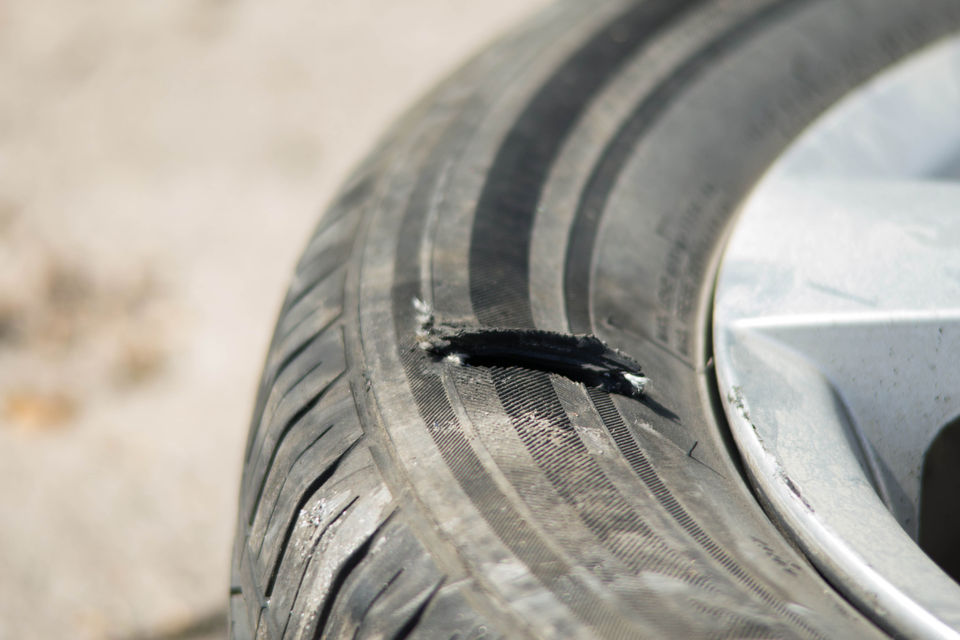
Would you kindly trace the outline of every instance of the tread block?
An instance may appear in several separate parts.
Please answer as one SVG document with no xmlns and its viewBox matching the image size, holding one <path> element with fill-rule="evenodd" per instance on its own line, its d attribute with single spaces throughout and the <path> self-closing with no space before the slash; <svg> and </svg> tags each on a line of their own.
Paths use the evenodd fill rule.
<svg viewBox="0 0 960 640">
<path fill-rule="evenodd" d="M 287 493 L 308 486 L 329 464 L 328 457 L 342 455 L 341 442 L 347 439 L 354 441 L 361 437 L 362 430 L 355 412 L 353 398 L 348 383 L 342 377 L 331 387 L 323 401 L 315 407 L 302 418 L 296 429 L 292 430 L 280 445 L 256 507 L 254 518 L 249 534 L 251 547 L 258 550 L 273 515 Z"/>
<path fill-rule="evenodd" d="M 327 364 L 331 360 L 343 360 L 343 351 L 342 332 L 338 326 L 333 326 L 314 336 L 306 347 L 299 352 L 282 370 L 277 371 L 276 376 L 271 382 L 269 391 L 264 406 L 260 427 L 266 422 L 272 421 L 279 404 L 290 391 L 301 383 L 307 375 L 319 366 Z"/>
<path fill-rule="evenodd" d="M 337 222 L 335 226 L 344 228 L 327 229 L 321 236 L 315 237 L 313 241 L 328 242 L 320 252 L 299 264 L 284 300 L 281 316 L 285 314 L 313 288 L 327 278 L 337 269 L 346 263 L 349 258 L 353 243 L 353 232 L 356 226 L 356 218 L 349 216 L 345 219 Z M 329 241 L 325 236 L 335 233 L 336 237 Z"/>
<path fill-rule="evenodd" d="M 317 257 L 340 239 L 346 237 L 353 238 L 356 225 L 367 199 L 374 195 L 378 175 L 368 159 L 364 167 L 358 167 L 357 172 L 352 176 L 333 202 L 325 211 L 302 253 L 296 269 L 297 274 L 309 270 L 309 264 Z"/>
<path fill-rule="evenodd" d="M 240 592 L 243 604 L 242 616 L 236 619 L 238 628 L 246 629 L 252 634 L 258 627 L 261 609 L 263 604 L 262 591 L 256 582 L 250 554 L 245 543 L 240 554 L 238 565 L 239 569 L 233 576 L 234 581 Z"/>
<path fill-rule="evenodd" d="M 402 636 L 405 629 L 415 626 L 424 608 L 445 578 L 404 523 L 398 518 L 394 518 L 378 531 L 363 562 L 355 568 L 344 584 L 330 610 L 325 631 L 332 637 L 371 638 L 375 637 L 390 638 Z"/>
<path fill-rule="evenodd" d="M 409 638 L 449 638 L 459 640 L 492 640 L 503 638 L 504 635 L 476 612 L 465 599 L 461 592 L 461 584 L 443 585 L 431 598 L 416 624 L 409 632 Z M 374 621 L 378 619 L 380 612 L 372 611 L 369 618 Z M 388 603 L 383 602 L 384 608 L 389 607 Z"/>
<path fill-rule="evenodd" d="M 301 319 L 293 324 L 288 323 L 288 328 L 282 331 L 280 325 L 285 319 L 285 312 L 281 313 L 271 341 L 271 345 L 257 391 L 254 411 L 246 450 L 245 459 L 249 459 L 254 443 L 254 439 L 267 408 L 267 403 L 280 376 L 342 313 L 344 270 L 337 264 L 330 273 L 312 282 L 306 290 L 318 304 L 307 312 L 300 311 Z M 291 298 L 288 293 L 285 309 Z"/>
<path fill-rule="evenodd" d="M 290 308 L 284 314 L 279 321 L 275 333 L 275 343 L 282 343 L 287 336 L 312 316 L 319 316 L 319 323 L 326 324 L 321 321 L 325 317 L 332 318 L 340 313 L 341 301 L 335 293 L 342 290 L 345 276 L 345 268 L 338 266 L 333 271 L 306 291 L 303 296 L 295 300 Z M 274 349 L 274 354 L 278 354 L 278 350 Z"/>
<path fill-rule="evenodd" d="M 271 631 L 268 618 L 261 612 L 260 622 L 257 629 L 256 636 L 256 640 L 267 640 L 275 635 Z"/>
<path fill-rule="evenodd" d="M 276 449 L 288 431 L 294 428 L 298 422 L 322 401 L 328 389 L 346 369 L 341 332 L 339 327 L 320 336 L 295 362 L 297 367 L 291 366 L 281 374 L 281 378 L 287 378 L 275 386 L 263 420 L 258 431 L 247 467 L 245 513 L 250 514 L 261 492 L 263 482 L 276 454 Z M 310 361 L 298 362 L 302 358 Z"/>
<path fill-rule="evenodd" d="M 313 339 L 328 329 L 333 322 L 342 314 L 342 307 L 339 301 L 332 300 L 331 291 L 343 286 L 343 272 L 338 270 L 337 277 L 326 280 L 317 286 L 318 290 L 327 292 L 327 302 L 317 305 L 297 324 L 281 337 L 277 337 L 264 368 L 263 381 L 268 385 L 301 353 L 306 349 Z"/>
<path fill-rule="evenodd" d="M 253 632 L 246 617 L 248 610 L 244 601 L 244 595 L 241 593 L 234 593 L 230 595 L 229 610 L 229 618 L 228 637 L 237 640 L 254 640 Z"/>
<path fill-rule="evenodd" d="M 269 585 L 269 576 L 275 569 L 279 554 L 291 537 L 292 528 L 316 493 L 326 490 L 325 485 L 336 477 L 337 472 L 346 463 L 350 453 L 361 436 L 350 428 L 350 424 L 340 424 L 329 431 L 311 447 L 303 462 L 295 468 L 296 473 L 287 479 L 279 500 L 272 514 L 266 514 L 269 518 L 259 549 L 255 548 L 256 540 L 251 540 L 251 548 L 259 551 L 257 563 L 260 584 Z M 328 500 L 317 509 L 323 512 L 323 516 L 330 515 L 328 511 L 336 508 L 336 501 Z M 320 515 L 314 514 L 313 520 L 324 520 Z"/>
<path fill-rule="evenodd" d="M 328 592 L 331 598 L 336 597 L 336 587 L 353 566 L 351 559 L 356 552 L 366 552 L 364 545 L 395 508 L 390 493 L 380 479 L 369 451 L 364 448 L 354 448 L 345 458 L 330 480 L 314 494 L 297 515 L 293 529 L 278 567 L 267 612 L 282 631 L 290 620 L 289 637 L 313 637 L 312 631 L 322 620 Z"/>
</svg>

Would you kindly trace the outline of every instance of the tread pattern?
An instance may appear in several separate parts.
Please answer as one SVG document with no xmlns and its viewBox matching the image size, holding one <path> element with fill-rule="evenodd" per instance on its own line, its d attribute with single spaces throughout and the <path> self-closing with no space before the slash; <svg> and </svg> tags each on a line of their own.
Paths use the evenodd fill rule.
<svg viewBox="0 0 960 640">
<path fill-rule="evenodd" d="M 230 637 L 238 639 L 347 637 L 406 638 L 428 628 L 458 632 L 462 638 L 498 637 L 465 603 L 456 586 L 445 585 L 446 577 L 398 514 L 399 506 L 380 476 L 363 431 L 348 373 L 343 332 L 345 264 L 353 247 L 364 202 L 371 198 L 373 168 L 366 167 L 330 210 L 304 252 L 284 304 L 265 366 L 248 442 L 233 563 L 230 602 Z"/>
<path fill-rule="evenodd" d="M 557 494 L 576 510 L 584 526 L 634 575 L 657 574 L 685 585 L 684 598 L 694 598 L 746 590 L 736 608 L 745 621 L 753 620 L 769 634 L 816 638 L 825 637 L 785 602 L 760 585 L 690 518 L 662 483 L 650 489 L 669 494 L 659 502 L 706 553 L 691 562 L 689 540 L 668 539 L 648 525 L 648 514 L 631 506 L 599 468 L 576 433 L 546 374 L 509 368 L 491 370 L 496 400 L 484 400 L 490 406 L 501 406 L 523 444 Z M 698 3 L 655 0 L 633 5 L 574 53 L 535 94 L 500 145 L 477 204 L 469 243 L 469 291 L 472 308 L 482 326 L 533 327 L 528 276 L 529 244 L 539 196 L 553 157 L 596 90 L 603 88 L 603 75 L 590 75 L 595 65 L 616 69 L 650 34 L 666 27 Z M 392 291 L 394 328 L 401 341 L 399 356 L 421 417 L 451 472 L 499 538 L 568 609 L 597 632 L 608 637 L 631 637 L 651 632 L 606 605 L 587 589 L 569 583 L 560 558 L 538 540 L 531 527 L 493 483 L 466 436 L 439 377 L 430 372 L 425 356 L 414 346 L 417 321 L 408 301 L 419 294 L 420 255 L 417 248 L 439 175 L 422 172 L 406 206 L 394 268 L 396 283 Z M 749 623 L 732 616 L 724 633 L 733 634 Z M 479 388 L 478 380 L 472 380 L 457 394 L 463 398 Z M 610 34 L 619 29 L 638 32 L 619 41 Z M 769 5 L 775 10 L 792 3 L 782 0 Z M 440 157 L 426 161 L 427 166 L 442 165 Z M 685 628 L 686 619 L 675 622 L 674 631 Z M 438 145 L 436 156 L 451 152 Z"/>
</svg>

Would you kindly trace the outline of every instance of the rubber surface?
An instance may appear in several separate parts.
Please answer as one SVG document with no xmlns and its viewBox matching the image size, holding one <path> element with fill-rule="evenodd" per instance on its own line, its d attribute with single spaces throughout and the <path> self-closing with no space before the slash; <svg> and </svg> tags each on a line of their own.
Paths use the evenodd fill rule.
<svg viewBox="0 0 960 640">
<path fill-rule="evenodd" d="M 302 257 L 268 356 L 247 451 L 233 568 L 231 633 L 234 638 L 399 637 L 785 637 L 822 638 L 882 636 L 883 618 L 869 619 L 836 594 L 774 528 L 749 489 L 717 413 L 707 336 L 713 271 L 735 208 L 775 157 L 817 114 L 883 67 L 960 26 L 960 3 L 953 0 L 724 1 L 650 0 L 558 5 L 472 61 L 401 121 L 328 211 Z M 591 333 L 639 362 L 652 382 L 642 399 L 617 395 L 544 371 L 509 365 L 472 366 L 434 359 L 418 345 L 424 304 L 459 326 Z"/>
</svg>

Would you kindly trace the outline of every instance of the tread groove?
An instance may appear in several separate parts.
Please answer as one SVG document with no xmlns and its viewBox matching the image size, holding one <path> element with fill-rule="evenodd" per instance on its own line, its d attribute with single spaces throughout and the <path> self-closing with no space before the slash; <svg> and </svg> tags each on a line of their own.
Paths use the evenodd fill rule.
<svg viewBox="0 0 960 640">
<path fill-rule="evenodd" d="M 386 591 L 387 592 L 405 570 L 401 568 L 393 574 L 378 592 L 374 596 L 364 609 L 360 617 L 365 618 L 369 613 L 377 602 Z M 361 627 L 358 625 L 354 632 L 353 636 L 355 640 L 358 639 Z"/>
<path fill-rule="evenodd" d="M 770 524 L 737 473 L 708 475 L 667 443 L 699 442 L 722 471 L 736 449 L 713 438 L 719 425 L 695 411 L 705 401 L 687 352 L 708 308 L 708 273 L 739 198 L 788 139 L 857 79 L 960 24 L 956 0 L 936 0 L 905 9 L 897 0 L 730 0 L 613 0 L 601 8 L 576 4 L 548 10 L 437 88 L 395 126 L 342 187 L 301 252 L 271 340 L 248 438 L 233 560 L 230 614 L 233 637 L 476 638 L 493 636 L 646 637 L 868 637 L 869 623 L 818 575 Z M 638 354 L 678 419 L 612 396 L 607 385 L 570 385 L 617 373 L 550 339 L 550 331 L 601 332 L 601 317 L 608 320 L 603 339 Z M 462 363 L 488 369 L 462 369 L 424 353 L 424 322 L 410 300 L 424 299 L 476 343 L 458 345 Z"/>
<path fill-rule="evenodd" d="M 274 404 L 275 408 L 281 405 L 284 400 L 311 374 L 318 370 L 324 365 L 324 361 L 318 361 L 302 374 L 294 381 L 290 385 L 276 400 Z M 275 389 L 279 379 L 273 379 L 268 386 L 271 392 Z M 314 340 L 321 336 L 322 332 L 313 339 L 309 341 L 307 346 L 312 345 Z M 264 429 L 262 414 L 258 426 Z M 269 396 L 264 404 L 264 412 L 265 414 L 266 405 L 269 404 Z M 256 435 L 259 437 L 259 428 Z M 254 462 L 251 458 L 248 462 Z"/>
<path fill-rule="evenodd" d="M 290 466 L 293 469 L 296 465 L 305 454 L 335 426 L 330 423 L 317 437 L 301 450 Z M 283 492 L 283 490 L 286 486 L 287 477 L 285 476 L 278 492 L 278 500 L 274 501 L 266 521 L 268 521 L 273 518 L 280 500 L 279 499 Z M 262 549 L 262 539 L 258 549 L 258 556 Z M 269 478 L 272 467 L 266 471 Z M 303 504 L 298 504 L 298 509 L 303 508 Z M 262 502 L 257 505 L 262 507 Z M 308 487 L 307 491 L 312 490 Z M 344 455 L 350 450 L 348 449 Z"/>
<path fill-rule="evenodd" d="M 266 386 L 272 386 L 290 365 L 293 361 L 325 334 L 341 318 L 342 314 L 338 313 L 337 315 L 294 349 L 288 354 L 276 365 L 276 369 L 273 373 L 269 374 L 269 384 Z"/>
<path fill-rule="evenodd" d="M 281 342 L 295 332 L 295 330 L 310 318 L 313 312 L 309 311 L 301 314 L 298 313 L 299 305 L 295 305 L 283 315 L 281 320 L 278 324 L 278 330 L 282 325 L 282 330 L 277 332 L 278 338 L 277 343 Z M 318 289 L 326 283 L 324 280 L 309 288 L 303 298 L 300 302 L 304 304 L 311 294 L 315 293 Z M 284 321 L 295 314 L 301 315 L 290 326 L 283 326 Z M 342 272 L 342 265 L 338 265 L 333 271 L 330 277 L 334 275 Z"/>
<path fill-rule="evenodd" d="M 305 266 L 305 268 L 314 265 L 328 255 L 335 255 L 338 259 L 333 260 L 333 265 L 323 265 L 319 274 L 311 274 L 312 281 L 303 285 L 300 291 L 298 291 L 284 303 L 281 314 L 283 316 L 304 299 L 328 278 L 332 276 L 336 271 L 342 267 L 343 258 L 342 254 L 348 253 L 351 243 L 345 242 L 333 246 L 327 249 L 319 256 Z"/>
<path fill-rule="evenodd" d="M 256 490 L 257 497 L 254 503 L 254 507 L 249 515 L 248 526 L 252 526 L 260 500 L 262 497 L 269 473 L 269 470 L 275 462 L 278 451 L 286 436 L 294 426 L 320 402 L 330 388 L 344 375 L 345 371 L 340 371 L 333 379 L 320 390 L 301 408 L 288 420 L 278 435 L 275 446 L 271 448 L 270 456 Z"/>
<path fill-rule="evenodd" d="M 280 548 L 285 550 L 287 549 L 299 516 L 305 505 L 313 496 L 335 473 L 344 459 L 348 456 L 362 439 L 362 435 L 347 447 L 345 451 L 332 462 L 304 491 L 297 503 L 284 534 Z M 279 554 L 271 571 L 265 591 L 267 599 L 271 596 L 280 566 L 282 564 L 283 554 Z M 333 522 L 337 520 L 354 502 L 355 498 L 341 512 Z"/>
<path fill-rule="evenodd" d="M 426 610 L 442 586 L 445 579 L 441 578 L 433 588 L 421 604 L 417 608 L 413 614 L 396 633 L 391 640 L 405 640 L 411 635 L 419 623 Z"/>
<path fill-rule="evenodd" d="M 384 527 L 389 523 L 393 516 L 392 512 L 377 527 L 342 563 L 331 585 L 318 618 L 317 625 L 313 636 L 313 640 L 320 640 L 323 636 L 329 616 L 335 601 L 339 596 L 340 591 L 349 576 L 360 564 L 369 553 L 373 541 Z"/>
<path fill-rule="evenodd" d="M 354 496 L 337 514 L 324 528 L 317 537 L 308 555 L 312 558 L 316 548 L 329 530 L 337 525 L 347 514 L 359 499 L 359 496 Z M 297 589 L 293 596 L 292 603 L 296 603 L 303 588 L 303 580 L 309 566 L 309 562 L 304 564 Z M 286 629 L 289 624 L 289 618 L 294 609 L 294 605 L 291 604 L 290 610 L 284 612 L 287 616 L 284 623 L 281 637 L 286 634 Z M 277 564 L 278 568 L 282 563 L 282 557 Z"/>
</svg>

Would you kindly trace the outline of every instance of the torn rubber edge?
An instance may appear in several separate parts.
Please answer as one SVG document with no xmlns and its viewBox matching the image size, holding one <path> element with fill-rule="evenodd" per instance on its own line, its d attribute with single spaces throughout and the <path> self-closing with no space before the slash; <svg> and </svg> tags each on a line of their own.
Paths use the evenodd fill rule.
<svg viewBox="0 0 960 640">
<path fill-rule="evenodd" d="M 416 310 L 418 325 L 417 334 L 418 346 L 436 359 L 445 359 L 457 365 L 497 367 L 518 367 L 557 374 L 586 385 L 633 398 L 641 398 L 649 381 L 635 360 L 590 334 L 567 334 L 537 329 L 472 327 L 452 322 L 439 322 L 430 305 L 414 297 L 412 304 Z"/>
</svg>

